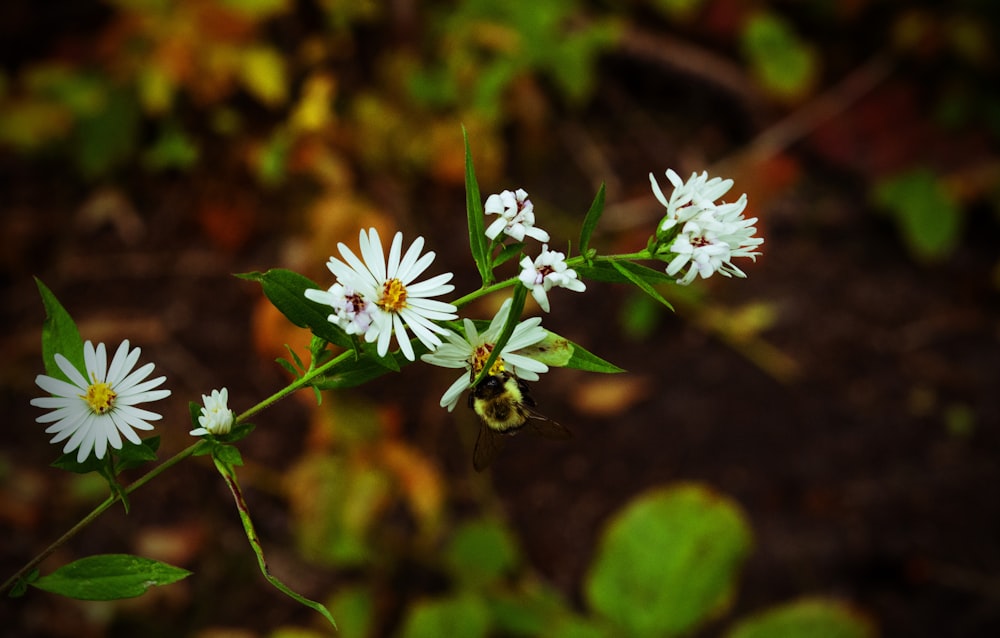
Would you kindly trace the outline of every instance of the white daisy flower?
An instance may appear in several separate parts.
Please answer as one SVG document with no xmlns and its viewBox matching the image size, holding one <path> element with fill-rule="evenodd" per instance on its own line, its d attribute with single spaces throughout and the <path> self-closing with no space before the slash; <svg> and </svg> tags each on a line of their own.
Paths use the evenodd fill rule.
<svg viewBox="0 0 1000 638">
<path fill-rule="evenodd" d="M 433 352 L 421 356 L 421 361 L 446 368 L 463 368 L 463 372 L 441 397 L 440 405 L 452 411 L 463 393 L 471 387 L 472 380 L 480 373 L 493 350 L 497 340 L 507 320 L 512 300 L 507 298 L 484 332 L 479 334 L 474 323 L 468 318 L 464 319 L 465 336 L 449 330 L 445 337 L 445 342 Z M 515 373 L 519 378 L 529 381 L 537 380 L 539 374 L 549 371 L 546 364 L 519 353 L 521 349 L 540 343 L 547 337 L 547 332 L 540 326 L 542 318 L 534 317 L 518 323 L 509 339 L 491 368 L 490 374 L 498 374 L 506 370 Z"/>
<path fill-rule="evenodd" d="M 148 422 L 162 419 L 161 415 L 136 407 L 140 403 L 159 400 L 171 395 L 169 390 L 153 390 L 164 382 L 164 376 L 146 380 L 155 366 L 151 362 L 132 372 L 140 355 L 140 349 L 129 350 L 129 340 L 124 340 L 108 366 L 105 344 L 101 343 L 95 348 L 89 340 L 84 345 L 85 378 L 62 354 L 55 354 L 55 363 L 70 382 L 44 375 L 36 376 L 36 385 L 53 396 L 32 399 L 30 403 L 34 406 L 53 410 L 35 419 L 40 423 L 53 423 L 44 432 L 55 435 L 50 442 L 55 443 L 68 439 L 63 449 L 64 454 L 77 449 L 77 461 L 81 463 L 93 452 L 98 459 L 104 458 L 109 445 L 115 449 L 122 449 L 122 436 L 132 443 L 140 444 L 141 440 L 134 430 L 150 430 L 154 427 Z"/>
<path fill-rule="evenodd" d="M 525 236 L 529 236 L 541 242 L 547 242 L 550 238 L 548 233 L 542 229 L 534 226 L 535 220 L 532 203 L 523 189 L 518 189 L 513 192 L 505 190 L 499 194 L 493 194 L 488 197 L 484 205 L 485 214 L 496 214 L 500 216 L 486 229 L 485 234 L 489 239 L 494 240 L 502 232 L 518 241 L 523 241 Z"/>
<path fill-rule="evenodd" d="M 419 283 L 413 283 L 431 264 L 435 256 L 434 251 L 420 255 L 425 240 L 418 236 L 403 255 L 402 250 L 402 233 L 397 232 L 392 241 L 387 260 L 376 229 L 370 228 L 367 233 L 362 229 L 359 236 L 360 259 L 344 243 L 338 243 L 338 248 L 343 260 L 331 256 L 327 266 L 344 288 L 345 299 L 350 292 L 358 297 L 351 297 L 356 320 L 358 311 L 369 314 L 371 322 L 363 332 L 365 340 L 370 343 L 377 341 L 377 351 L 380 356 L 386 356 L 393 333 L 404 356 L 412 362 L 415 358 L 407 328 L 431 351 L 442 343 L 439 336 L 448 332 L 434 322 L 457 318 L 455 305 L 428 298 L 451 292 L 455 287 L 448 283 L 453 277 L 452 273 L 441 274 Z"/>
<path fill-rule="evenodd" d="M 672 230 L 677 233 L 664 252 L 675 254 L 666 267 L 667 274 L 674 276 L 683 273 L 677 280 L 677 284 L 688 285 L 698 276 L 707 278 L 717 271 L 727 277 L 746 277 L 745 273 L 731 262 L 734 257 L 748 257 L 754 260 L 761 253 L 753 249 L 763 244 L 764 239 L 754 237 L 756 218 L 744 218 L 743 213 L 747 205 L 747 197 L 745 193 L 734 203 L 716 203 L 733 185 L 733 180 L 716 178 L 708 179 L 707 172 L 692 175 L 688 182 L 682 182 L 674 171 L 669 170 L 665 173 L 675 188 L 669 200 L 664 197 L 652 175 L 650 179 L 654 193 L 658 200 L 667 207 L 667 212 L 658 229 L 658 238 Z"/>
<path fill-rule="evenodd" d="M 202 395 L 203 405 L 198 421 L 200 427 L 189 432 L 194 436 L 203 436 L 207 434 L 218 435 L 224 435 L 230 433 L 234 420 L 234 415 L 228 406 L 228 388 L 223 388 L 219 390 L 213 390 L 211 395 Z"/>
<path fill-rule="evenodd" d="M 533 262 L 528 256 L 524 257 L 520 263 L 522 270 L 519 276 L 521 281 L 531 292 L 536 301 L 545 312 L 549 312 L 550 308 L 547 293 L 553 286 L 563 287 L 578 292 L 582 292 L 586 290 L 585 284 L 577 278 L 577 274 L 574 270 L 567 267 L 564 254 L 556 251 L 549 251 L 545 243 L 541 253 Z"/>
<path fill-rule="evenodd" d="M 335 283 L 326 291 L 315 289 L 306 290 L 304 294 L 309 299 L 316 302 L 331 306 L 334 312 L 328 316 L 328 320 L 342 329 L 349 335 L 364 335 L 367 331 L 373 320 L 374 303 L 363 298 L 360 293 L 339 283 Z"/>
</svg>

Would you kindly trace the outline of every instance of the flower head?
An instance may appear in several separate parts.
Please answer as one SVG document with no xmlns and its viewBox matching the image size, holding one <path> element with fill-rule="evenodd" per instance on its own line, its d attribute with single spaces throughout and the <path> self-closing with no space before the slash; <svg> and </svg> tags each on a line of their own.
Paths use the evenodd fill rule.
<svg viewBox="0 0 1000 638">
<path fill-rule="evenodd" d="M 432 263 L 435 253 L 420 254 L 424 243 L 423 237 L 418 237 L 403 254 L 402 249 L 402 233 L 395 233 L 386 259 L 377 230 L 372 228 L 359 234 L 360 259 L 343 243 L 337 244 L 342 260 L 331 256 L 326 266 L 337 278 L 341 288 L 331 287 L 324 296 L 323 291 L 306 292 L 307 298 L 330 304 L 336 311 L 329 317 L 333 323 L 350 326 L 369 343 L 377 342 L 378 356 L 386 356 L 393 333 L 403 354 L 411 361 L 415 359 L 407 328 L 431 351 L 441 344 L 440 334 L 446 334 L 447 330 L 437 325 L 436 321 L 456 319 L 454 305 L 428 298 L 451 292 L 455 287 L 448 283 L 453 277 L 452 273 L 441 274 L 419 283 L 414 282 Z"/>
<path fill-rule="evenodd" d="M 150 363 L 132 371 L 140 356 L 140 349 L 129 350 L 129 340 L 124 340 L 116 351 L 109 367 L 104 343 L 99 343 L 96 348 L 88 340 L 84 345 L 85 376 L 62 354 L 55 354 L 55 363 L 69 382 L 42 374 L 36 377 L 36 385 L 53 396 L 32 399 L 30 403 L 34 406 L 53 410 L 36 418 L 38 423 L 53 423 L 44 432 L 55 435 L 50 442 L 55 443 L 67 440 L 62 452 L 67 453 L 77 449 L 77 461 L 81 463 L 93 452 L 97 459 L 103 459 L 109 445 L 115 449 L 122 449 L 122 436 L 133 444 L 140 444 L 141 440 L 134 430 L 153 430 L 149 421 L 159 420 L 161 415 L 136 407 L 140 403 L 159 400 L 171 395 L 169 390 L 154 390 L 166 380 L 163 376 L 147 380 L 155 365 Z"/>
<path fill-rule="evenodd" d="M 660 223 L 658 232 L 668 231 L 675 226 L 691 219 L 708 210 L 714 210 L 717 206 L 714 202 L 724 195 L 734 184 L 732 179 L 708 178 L 707 170 L 699 174 L 693 173 L 687 182 L 682 181 L 675 171 L 668 169 L 665 174 L 674 188 L 669 200 L 665 198 L 653 174 L 649 174 L 652 189 L 659 202 L 666 207 L 667 213 Z"/>
<path fill-rule="evenodd" d="M 577 274 L 574 270 L 567 267 L 564 254 L 556 251 L 549 251 L 545 243 L 541 253 L 533 262 L 529 257 L 524 257 L 520 263 L 522 270 L 519 276 L 522 283 L 528 288 L 539 305 L 544 311 L 549 312 L 550 308 L 547 293 L 553 286 L 563 287 L 578 292 L 583 292 L 586 288 L 585 284 L 577 278 Z"/>
<path fill-rule="evenodd" d="M 224 435 L 230 433 L 234 420 L 234 416 L 228 405 L 228 391 L 226 387 L 219 390 L 213 390 L 211 395 L 202 395 L 203 407 L 197 421 L 201 427 L 194 429 L 189 433 L 194 436 L 203 436 L 207 434 L 218 435 Z"/>
<path fill-rule="evenodd" d="M 486 329 L 480 334 L 471 319 L 464 319 L 465 336 L 449 330 L 444 338 L 445 342 L 433 352 L 421 356 L 421 361 L 448 368 L 463 368 L 463 372 L 441 397 L 440 405 L 452 412 L 462 393 L 471 387 L 472 379 L 480 373 L 493 350 L 507 320 L 512 300 L 506 299 Z M 497 374 L 506 370 L 515 373 L 518 377 L 530 381 L 538 380 L 538 374 L 549 371 L 546 364 L 519 353 L 521 349 L 540 343 L 549 334 L 540 326 L 542 318 L 534 317 L 518 323 L 490 370 L 490 374 Z"/>
<path fill-rule="evenodd" d="M 524 237 L 528 236 L 542 242 L 549 242 L 549 234 L 542 229 L 534 226 L 535 219 L 532 203 L 523 189 L 518 189 L 513 192 L 505 190 L 499 194 L 493 194 L 488 197 L 484 205 L 485 214 L 496 214 L 500 216 L 489 225 L 484 234 L 493 241 L 502 232 L 518 241 L 523 241 Z"/>
<path fill-rule="evenodd" d="M 692 175 L 687 182 L 682 182 L 674 171 L 669 170 L 665 173 L 675 188 L 669 200 L 665 198 L 652 174 L 650 178 L 654 194 L 661 203 L 667 207 L 667 213 L 657 229 L 657 238 L 664 247 L 660 249 L 661 254 L 671 255 L 666 271 L 670 276 L 678 275 L 677 284 L 688 285 L 699 275 L 706 279 L 716 272 L 728 277 L 746 277 L 745 273 L 731 262 L 734 257 L 749 257 L 753 260 L 760 252 L 753 250 L 763 243 L 764 239 L 754 237 L 756 218 L 744 218 L 743 213 L 747 205 L 747 196 L 743 193 L 735 203 L 715 203 L 734 185 L 731 179 L 708 178 L 707 172 Z"/>
<path fill-rule="evenodd" d="M 374 302 L 363 298 L 360 293 L 339 283 L 335 283 L 326 291 L 315 289 L 307 289 L 304 294 L 308 299 L 333 307 L 333 313 L 328 316 L 328 320 L 342 329 L 349 335 L 364 335 L 373 321 Z"/>
</svg>

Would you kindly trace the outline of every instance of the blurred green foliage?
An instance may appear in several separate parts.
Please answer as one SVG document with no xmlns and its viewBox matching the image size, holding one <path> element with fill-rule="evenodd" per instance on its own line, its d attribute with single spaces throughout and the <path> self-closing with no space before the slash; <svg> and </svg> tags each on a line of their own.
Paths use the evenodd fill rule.
<svg viewBox="0 0 1000 638">
<path fill-rule="evenodd" d="M 745 5 L 714 0 L 640 0 L 619 6 L 576 0 L 536 0 L 531 3 L 459 0 L 400 5 L 339 0 L 252 0 L 112 0 L 84 46 L 63 50 L 57 37 L 48 44 L 49 53 L 8 66 L 0 76 L 0 152 L 67 161 L 81 180 L 99 180 L 133 171 L 246 171 L 263 187 L 275 187 L 302 175 L 327 187 L 350 188 L 349 168 L 460 183 L 461 147 L 454 134 L 462 122 L 485 151 L 480 170 L 492 176 L 505 160 L 504 127 L 549 128 L 561 111 L 585 106 L 598 88 L 597 64 L 602 55 L 619 52 L 631 29 L 662 28 L 728 48 L 762 96 L 789 109 L 813 99 L 830 76 L 844 74 L 845 42 L 857 36 L 858 48 L 885 47 L 926 83 L 926 113 L 948 134 L 974 130 L 1000 140 L 1000 92 L 992 81 L 1000 21 L 992 3 L 970 0 L 939 6 L 926 2 L 901 5 L 885 0 L 865 0 L 850 4 L 761 2 Z M 935 161 L 935 148 L 927 156 L 879 147 L 871 155 L 910 157 L 913 164 L 878 167 L 870 175 L 877 204 L 892 212 L 908 245 L 921 260 L 945 258 L 960 240 L 959 207 L 983 198 L 1000 210 L 997 180 L 949 194 L 939 187 L 955 166 Z M 933 215 L 917 188 L 943 206 Z M 931 172 L 900 182 L 909 172 L 927 168 Z"/>
<path fill-rule="evenodd" d="M 444 595 L 419 598 L 405 609 L 399 630 L 388 634 L 411 638 L 438 636 L 536 636 L 609 638 L 613 636 L 658 637 L 684 636 L 725 614 L 735 598 L 740 571 L 753 543 L 749 522 L 735 503 L 704 484 L 677 484 L 640 494 L 610 518 L 603 530 L 585 582 L 586 609 L 576 610 L 565 598 L 539 582 L 521 559 L 515 539 L 498 520 L 474 519 L 454 529 L 440 554 L 444 570 L 451 575 Z M 736 622 L 727 636 L 745 638 L 870 638 L 875 635 L 869 619 L 840 601 L 815 598 L 789 603 Z M 333 598 L 332 607 L 344 636 L 362 636 L 373 627 L 384 627 L 371 601 L 385 599 L 386 592 L 359 586 L 345 588 Z"/>
<path fill-rule="evenodd" d="M 882 181 L 875 186 L 874 195 L 877 204 L 892 215 L 913 254 L 925 260 L 939 260 L 949 255 L 958 243 L 961 226 L 961 209 L 941 181 L 932 171 L 925 169 L 915 169 Z"/>
</svg>

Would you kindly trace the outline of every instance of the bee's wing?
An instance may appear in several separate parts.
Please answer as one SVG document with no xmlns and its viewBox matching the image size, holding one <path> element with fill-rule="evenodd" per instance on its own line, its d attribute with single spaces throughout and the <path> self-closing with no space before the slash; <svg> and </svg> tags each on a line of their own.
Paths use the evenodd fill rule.
<svg viewBox="0 0 1000 638">
<path fill-rule="evenodd" d="M 568 428 L 549 418 L 533 411 L 528 411 L 529 418 L 525 424 L 528 429 L 536 434 L 548 439 L 563 440 L 568 439 L 572 437 L 572 433 Z"/>
<path fill-rule="evenodd" d="M 473 460 L 473 464 L 474 468 L 477 472 L 481 472 L 491 464 L 503 447 L 505 442 L 503 435 L 493 430 L 484 423 L 481 423 L 480 429 L 474 449 Z"/>
</svg>

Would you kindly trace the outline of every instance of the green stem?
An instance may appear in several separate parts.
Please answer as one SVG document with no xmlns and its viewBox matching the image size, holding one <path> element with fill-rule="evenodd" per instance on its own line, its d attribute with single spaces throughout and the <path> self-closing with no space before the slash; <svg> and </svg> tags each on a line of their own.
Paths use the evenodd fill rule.
<svg viewBox="0 0 1000 638">
<path fill-rule="evenodd" d="M 55 551 L 74 537 L 84 528 L 95 520 L 110 507 L 193 453 L 198 443 L 195 443 L 165 461 L 122 489 L 120 493 L 111 495 L 44 550 L 32 559 L 0 586 L 0 592 L 5 592 L 26 576 Z M 260 402 L 237 417 L 236 422 L 242 422 L 295 391 L 306 386 L 314 379 L 353 354 L 350 350 L 319 366 L 310 370 L 281 390 Z"/>
<path fill-rule="evenodd" d="M 354 354 L 353 350 L 347 350 L 321 365 L 305 372 L 302 376 L 274 394 L 253 406 L 236 417 L 236 422 L 241 423 L 253 415 L 263 410 L 296 391 L 308 386 L 310 382 Z"/>
<path fill-rule="evenodd" d="M 128 486 L 119 494 L 113 494 L 107 498 L 48 547 L 32 559 L 0 586 L 0 592 L 8 591 L 19 581 L 24 578 L 42 562 L 59 548 L 73 538 L 84 528 L 91 523 L 124 496 L 130 494 L 144 485 L 157 476 L 193 453 L 197 443 L 183 450 L 151 470 Z"/>
</svg>

